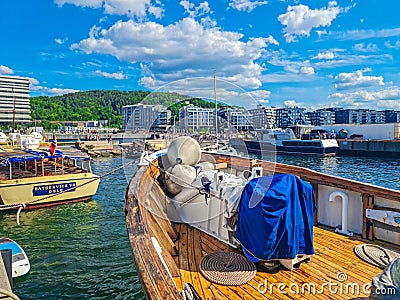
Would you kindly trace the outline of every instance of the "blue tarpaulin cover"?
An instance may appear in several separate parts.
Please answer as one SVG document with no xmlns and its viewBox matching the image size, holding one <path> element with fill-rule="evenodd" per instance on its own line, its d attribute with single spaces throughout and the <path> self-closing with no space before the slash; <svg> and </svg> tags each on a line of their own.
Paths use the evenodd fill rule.
<svg viewBox="0 0 400 300">
<path fill-rule="evenodd" d="M 237 226 L 236 235 L 242 246 L 246 250 L 255 257 L 262 260 L 277 259 L 290 259 L 295 258 L 297 254 L 314 254 L 313 241 L 313 231 L 314 213 L 316 206 L 312 186 L 294 175 L 288 174 L 277 174 L 279 175 L 268 176 L 252 179 L 245 187 L 242 195 Z"/>
</svg>

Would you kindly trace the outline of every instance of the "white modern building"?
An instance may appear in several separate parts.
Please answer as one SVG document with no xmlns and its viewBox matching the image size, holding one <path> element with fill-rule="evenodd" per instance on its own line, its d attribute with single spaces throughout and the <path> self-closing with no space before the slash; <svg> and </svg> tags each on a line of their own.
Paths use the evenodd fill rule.
<svg viewBox="0 0 400 300">
<path fill-rule="evenodd" d="M 306 108 L 301 108 L 294 106 L 296 107 L 291 107 L 277 108 L 276 111 L 276 119 L 277 127 L 282 128 L 286 128 L 293 125 L 309 125 L 310 123 L 308 117 L 306 113 Z"/>
<path fill-rule="evenodd" d="M 165 106 L 161 105 L 152 105 L 139 104 L 135 105 L 129 105 L 121 107 L 122 122 L 122 126 L 123 130 L 138 130 L 161 131 L 165 131 L 170 123 L 171 116 L 171 112 L 167 110 Z"/>
<path fill-rule="evenodd" d="M 204 130 L 209 130 L 215 128 L 215 108 L 203 108 L 192 105 L 193 104 L 180 108 L 179 113 L 179 128 L 182 130 L 186 130 L 192 132 L 198 132 Z"/>
<path fill-rule="evenodd" d="M 30 91 L 29 84 L 30 86 L 29 78 L 20 77 L 14 76 L 6 76 L 0 75 L 0 123 L 15 124 L 20 123 L 27 123 L 31 120 L 30 116 L 31 112 L 30 107 Z"/>
<path fill-rule="evenodd" d="M 276 127 L 276 108 L 274 107 L 267 107 L 259 105 L 258 105 L 256 109 L 250 109 L 249 112 L 250 113 L 252 117 L 251 116 L 252 123 L 255 129 L 267 128 L 267 129 Z"/>
</svg>

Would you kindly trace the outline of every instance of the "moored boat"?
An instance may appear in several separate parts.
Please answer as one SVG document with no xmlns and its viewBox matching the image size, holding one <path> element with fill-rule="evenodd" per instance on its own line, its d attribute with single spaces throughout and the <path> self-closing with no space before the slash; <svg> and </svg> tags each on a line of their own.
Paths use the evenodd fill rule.
<svg viewBox="0 0 400 300">
<path fill-rule="evenodd" d="M 314 155 L 329 156 L 333 156 L 337 154 L 339 150 L 339 146 L 336 140 L 325 138 L 322 134 L 318 138 L 308 139 L 297 139 L 290 128 L 284 129 L 277 128 L 273 129 L 261 129 L 257 130 L 257 136 L 253 139 L 242 139 L 234 138 L 230 139 L 230 145 L 239 151 L 246 153 L 262 155 L 266 153 L 287 154 Z"/>
<path fill-rule="evenodd" d="M 98 186 L 100 180 L 98 176 L 92 173 L 90 163 L 90 157 L 79 151 L 64 152 L 57 150 L 52 154 L 42 151 L 36 151 L 29 150 L 25 151 L 5 152 L 0 153 L 0 207 L 2 210 L 9 209 L 17 209 L 22 206 L 28 208 L 36 208 L 71 202 L 81 201 L 89 199 L 96 193 Z"/>
<path fill-rule="evenodd" d="M 126 217 L 128 233 L 136 267 L 146 295 L 149 299 L 181 299 L 183 294 L 199 295 L 201 299 L 291 299 L 295 298 L 344 299 L 370 296 L 372 279 L 382 271 L 379 267 L 370 264 L 359 258 L 354 249 L 367 243 L 374 243 L 383 249 L 399 250 L 400 238 L 398 227 L 372 218 L 371 210 L 396 211 L 400 197 L 400 191 L 393 190 L 312 171 L 305 168 L 209 152 L 202 152 L 200 162 L 196 162 L 197 148 L 190 148 L 189 155 L 176 157 L 174 149 L 157 152 L 143 159 L 139 169 L 131 181 L 126 196 Z M 260 178 L 268 178 L 273 174 L 281 176 L 288 174 L 295 181 L 302 179 L 307 189 L 301 188 L 309 194 L 311 185 L 313 195 L 309 207 L 312 213 L 311 228 L 306 226 L 299 232 L 303 235 L 307 230 L 311 237 L 314 250 L 289 257 L 276 258 L 258 263 L 252 277 L 246 282 L 234 282 L 237 278 L 233 265 L 235 260 L 229 256 L 216 259 L 210 266 L 205 263 L 210 255 L 222 253 L 241 254 L 243 249 L 249 250 L 246 243 L 238 237 L 238 231 L 232 222 L 243 217 L 242 212 L 243 196 L 237 188 L 242 181 L 243 190 Z M 255 216 L 251 221 L 254 231 L 263 226 Z M 260 181 L 257 192 L 268 193 L 270 189 Z M 220 273 L 221 268 L 226 270 L 219 278 L 213 278 L 209 273 Z M 194 179 L 189 168 L 176 165 L 195 165 Z M 267 243 L 273 235 L 258 240 L 260 245 Z M 310 222 L 310 217 L 303 219 L 293 219 L 298 223 Z M 287 230 L 283 230 L 282 240 L 287 239 Z M 299 242 L 289 240 L 287 248 Z M 283 190 L 274 201 L 278 203 Z M 315 199 L 316 211 L 311 209 Z M 286 219 L 281 216 L 276 215 L 274 219 Z M 229 283 L 220 282 L 224 277 Z M 272 209 L 271 203 L 264 205 Z M 253 255 L 257 249 L 250 249 Z M 242 273 L 250 271 L 241 269 Z"/>
</svg>

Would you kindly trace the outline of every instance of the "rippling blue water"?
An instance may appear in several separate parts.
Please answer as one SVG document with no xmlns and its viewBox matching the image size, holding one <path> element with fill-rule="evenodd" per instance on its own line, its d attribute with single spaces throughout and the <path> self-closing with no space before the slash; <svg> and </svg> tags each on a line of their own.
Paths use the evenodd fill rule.
<svg viewBox="0 0 400 300">
<path fill-rule="evenodd" d="M 14 292 L 22 299 L 145 299 L 134 267 L 125 225 L 124 206 L 124 196 L 127 183 L 123 169 L 101 180 L 98 191 L 92 201 L 65 205 L 21 213 L 21 226 L 16 226 L 16 219 L 14 214 L 1 215 L 0 236 L 8 237 L 16 241 L 23 247 L 31 262 L 31 272 L 24 276 L 14 280 Z M 101 175 L 121 165 L 121 158 L 94 160 L 93 169 L 96 174 Z"/>
<path fill-rule="evenodd" d="M 276 161 L 282 163 L 305 167 L 324 173 L 368 183 L 392 189 L 400 190 L 400 179 L 398 175 L 400 172 L 400 160 L 391 158 L 354 157 L 347 156 L 327 157 L 299 156 L 278 156 Z"/>
<path fill-rule="evenodd" d="M 128 178 L 135 172 L 136 168 L 130 167 L 128 176 L 121 170 L 102 180 L 93 201 L 66 205 L 21 213 L 21 226 L 16 225 L 14 214 L 0 215 L 0 235 L 14 239 L 25 249 L 31 262 L 31 270 L 29 274 L 16 280 L 14 291 L 23 299 L 145 299 L 134 267 L 125 226 L 124 208 L 124 196 Z M 343 157 L 322 157 L 278 156 L 278 162 L 306 167 L 326 173 L 379 185 L 394 189 L 400 189 L 400 181 L 398 177 L 400 170 L 400 162 L 395 159 Z M 95 173 L 101 175 L 121 165 L 121 158 L 94 160 L 93 167 Z"/>
</svg>

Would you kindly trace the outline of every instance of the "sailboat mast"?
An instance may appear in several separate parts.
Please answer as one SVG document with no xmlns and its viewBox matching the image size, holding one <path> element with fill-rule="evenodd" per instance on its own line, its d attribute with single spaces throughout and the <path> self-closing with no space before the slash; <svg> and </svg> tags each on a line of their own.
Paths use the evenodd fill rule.
<svg viewBox="0 0 400 300">
<path fill-rule="evenodd" d="M 217 105 L 216 88 L 216 72 L 214 69 L 214 92 L 215 108 L 215 121 L 216 137 L 216 146 L 218 146 L 218 112 Z"/>
</svg>

